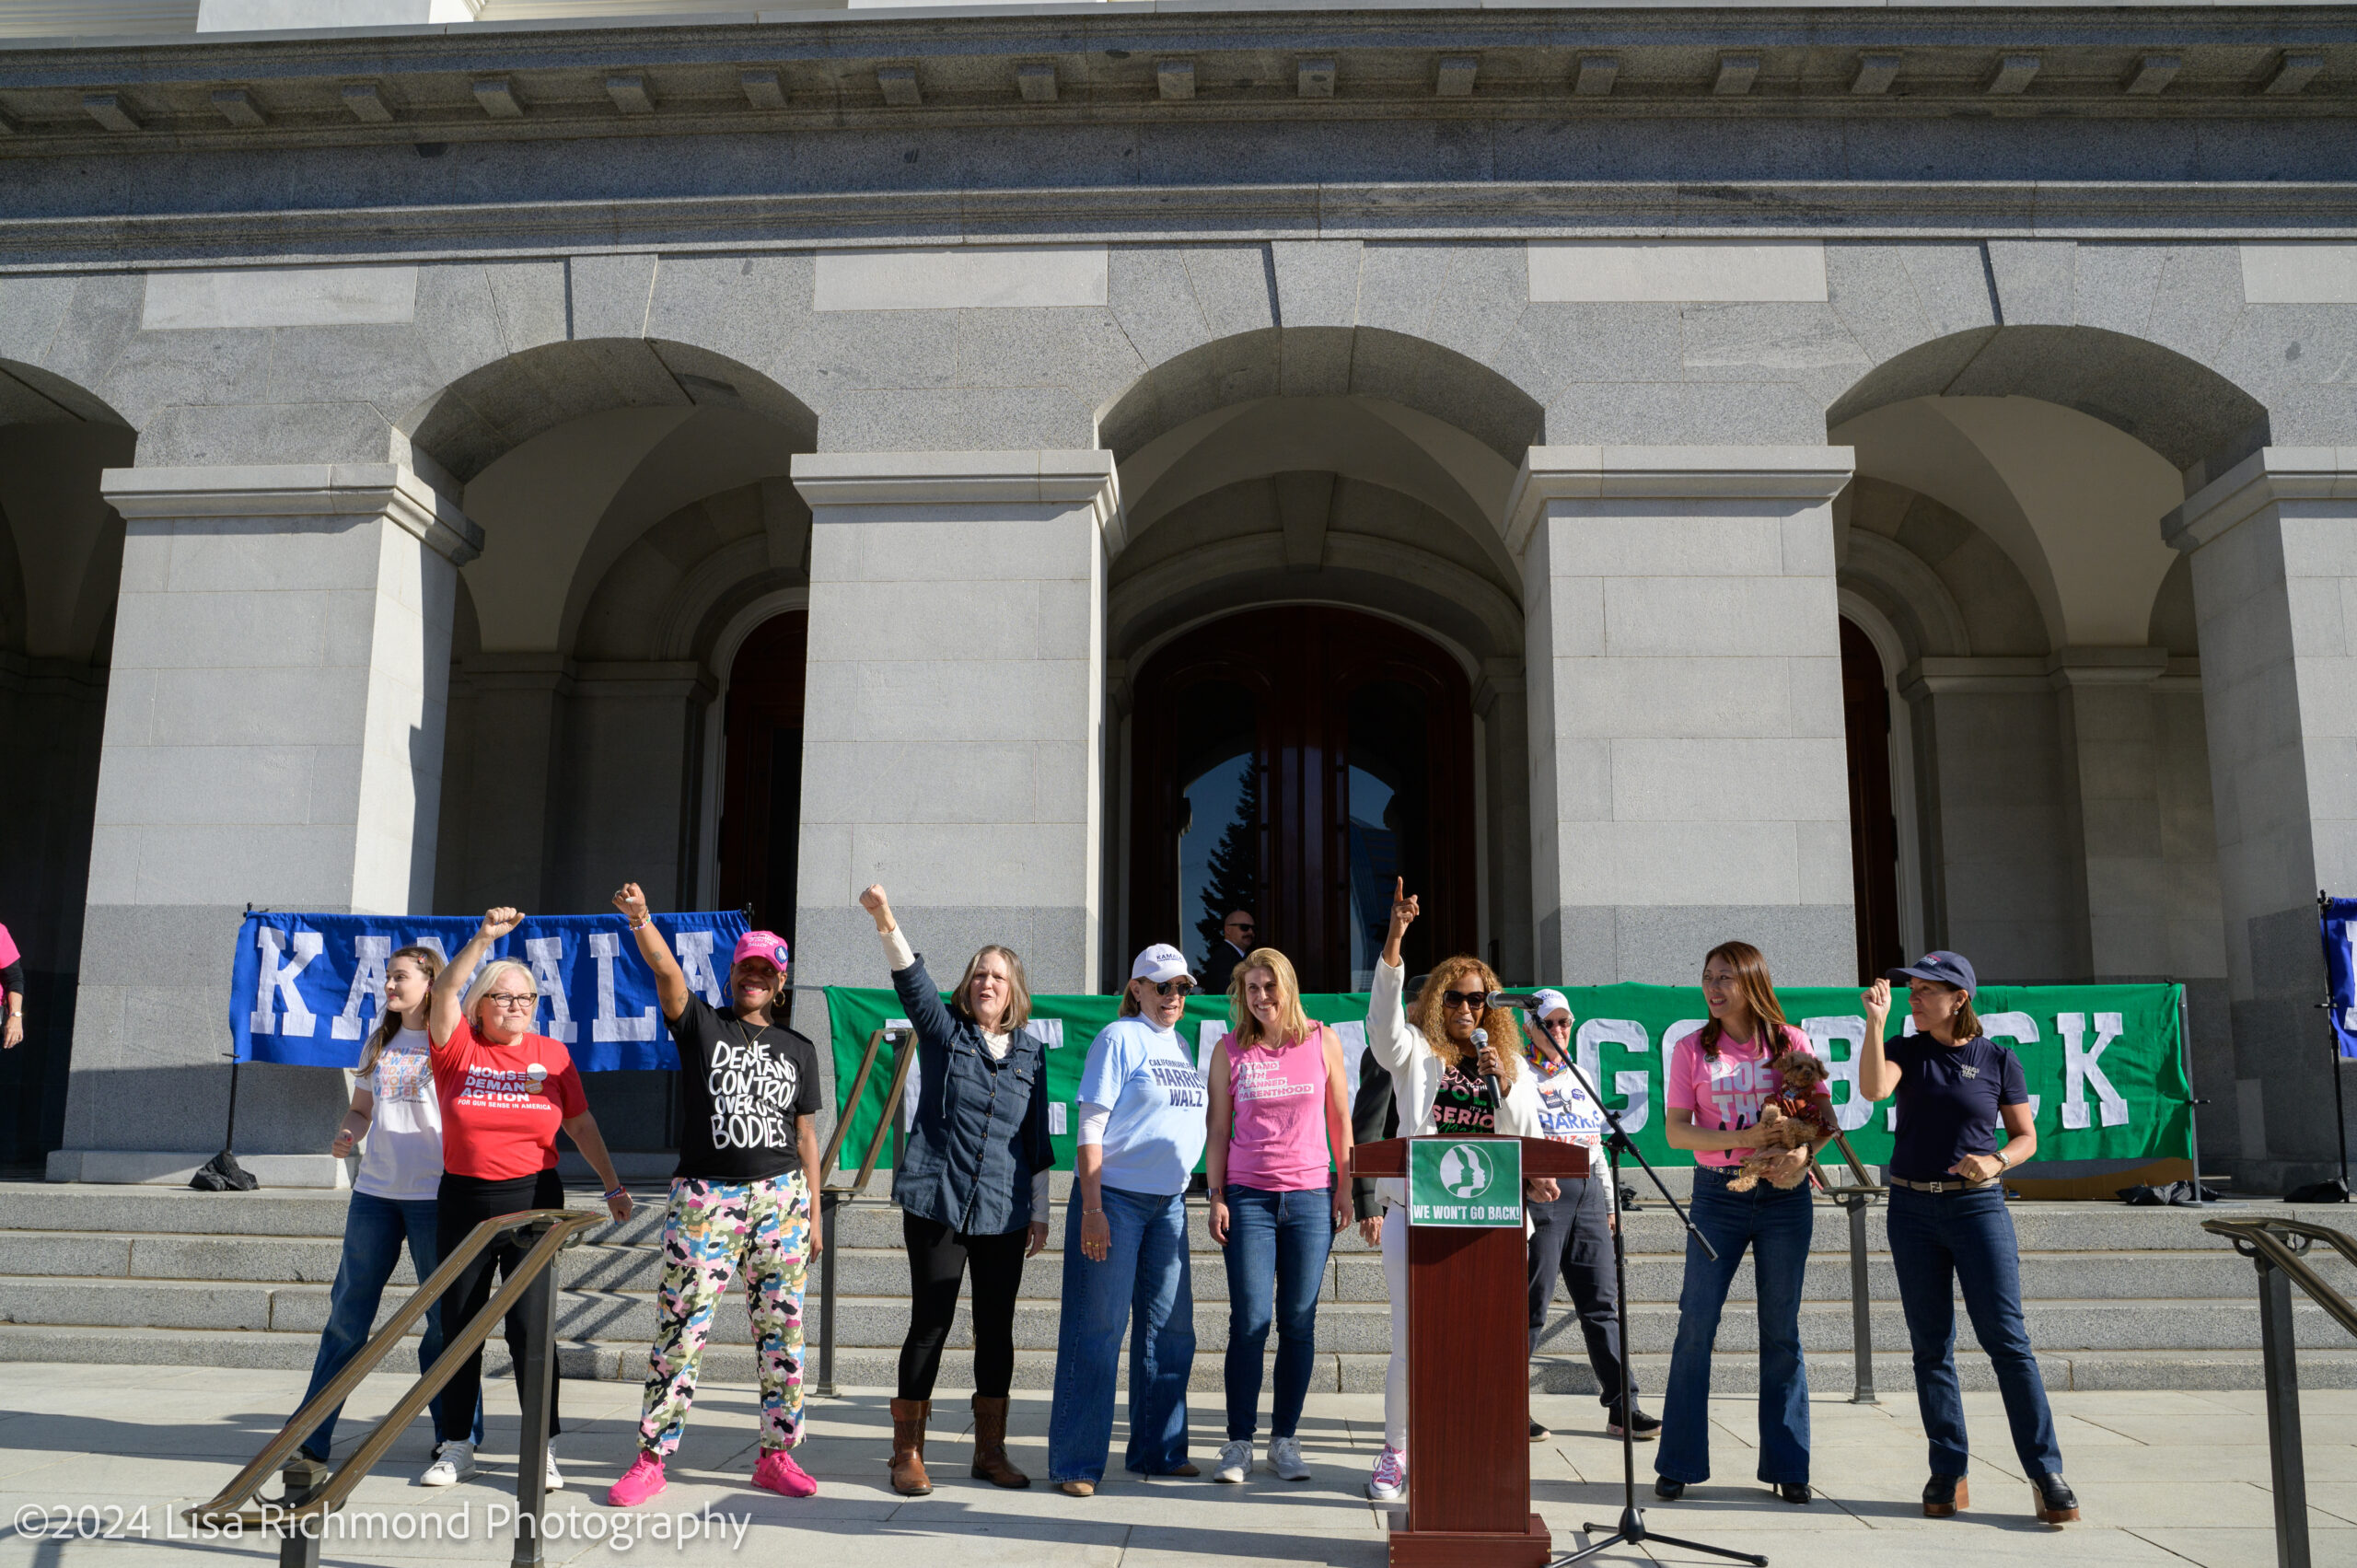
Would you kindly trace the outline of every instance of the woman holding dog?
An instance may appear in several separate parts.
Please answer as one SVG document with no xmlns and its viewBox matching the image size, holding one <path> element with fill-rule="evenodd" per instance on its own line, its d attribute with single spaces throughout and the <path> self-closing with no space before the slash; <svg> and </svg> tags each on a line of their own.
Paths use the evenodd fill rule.
<svg viewBox="0 0 2357 1568">
<path fill-rule="evenodd" d="M 1701 1028 L 1676 1041 L 1667 1073 L 1666 1141 L 1697 1156 L 1689 1215 L 1718 1255 L 1713 1258 L 1689 1236 L 1656 1469 L 1655 1496 L 1672 1502 L 1710 1476 L 1708 1405 L 1712 1353 L 1726 1295 L 1747 1247 L 1754 1250 L 1760 1346 L 1758 1477 L 1790 1504 L 1809 1504 L 1809 1416 L 1798 1308 L 1814 1222 L 1806 1179 L 1820 1133 L 1800 1147 L 1762 1151 L 1757 1128 L 1765 1104 L 1788 1091 L 1778 1060 L 1795 1051 L 1816 1067 L 1805 1035 L 1786 1022 L 1762 954 L 1747 943 L 1727 942 L 1711 950 L 1704 962 L 1702 986 L 1710 1016 Z M 1834 1125 L 1818 1066 L 1812 1097 L 1826 1128 Z"/>
<path fill-rule="evenodd" d="M 2023 1069 L 2015 1054 L 1987 1038 L 1970 1003 L 1978 981 L 1970 963 L 1954 952 L 1933 951 L 1911 967 L 1892 970 L 1863 995 L 1866 1034 L 1858 1057 L 1857 1093 L 1868 1102 L 1897 1095 L 1898 1123 L 1888 1173 L 1890 1248 L 1911 1343 L 1919 1408 L 1929 1442 L 1931 1475 L 1922 1496 L 1926 1516 L 1943 1518 L 1968 1506 L 1967 1429 L 1955 1363 L 1954 1293 L 1960 1284 L 1976 1337 L 1995 1368 L 2017 1458 L 2033 1482 L 2035 1513 L 2044 1522 L 2060 1524 L 2079 1518 L 2077 1499 L 2063 1480 L 2056 1431 L 2021 1308 L 2016 1234 L 2005 1206 L 2002 1174 L 2034 1156 L 2038 1144 Z M 1885 1044 L 1892 981 L 1906 981 L 1915 1032 Z"/>
</svg>

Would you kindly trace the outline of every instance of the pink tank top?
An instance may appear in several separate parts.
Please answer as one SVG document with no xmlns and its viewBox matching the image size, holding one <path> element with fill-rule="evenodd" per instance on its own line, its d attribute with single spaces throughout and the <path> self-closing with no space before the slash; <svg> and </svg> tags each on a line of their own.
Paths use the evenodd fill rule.
<svg viewBox="0 0 2357 1568">
<path fill-rule="evenodd" d="M 1327 1088 L 1325 1027 L 1320 1024 L 1308 1039 L 1281 1051 L 1262 1046 L 1241 1047 L 1233 1032 L 1224 1041 L 1228 1052 L 1233 1122 L 1226 1169 L 1228 1182 L 1268 1191 L 1314 1191 L 1328 1188 L 1330 1169 L 1325 1114 Z"/>
</svg>

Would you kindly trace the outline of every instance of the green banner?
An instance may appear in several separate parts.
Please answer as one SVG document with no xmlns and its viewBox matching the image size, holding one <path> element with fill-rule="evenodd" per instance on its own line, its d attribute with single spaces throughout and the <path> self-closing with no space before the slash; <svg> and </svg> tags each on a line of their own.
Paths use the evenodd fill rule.
<svg viewBox="0 0 2357 1568">
<path fill-rule="evenodd" d="M 1991 985 L 1977 993 L 1974 1003 L 1987 1032 L 2019 1053 L 2034 1105 L 2041 1161 L 2187 1157 L 2189 1110 L 2177 985 L 2013 986 Z M 1562 988 L 1576 1015 L 1575 1050 L 1582 1065 L 1624 1120 L 1645 1157 L 1660 1164 L 1690 1165 L 1691 1155 L 1668 1149 L 1661 1132 L 1666 1049 L 1707 1016 L 1699 988 L 1618 985 Z M 1788 1019 L 1809 1034 L 1829 1064 L 1836 1117 L 1862 1161 L 1887 1162 L 1891 1145 L 1891 1102 L 1871 1107 L 1856 1100 L 1854 1054 L 1865 1030 L 1856 987 L 1780 989 Z M 1035 996 L 1032 1028 L 1046 1037 L 1051 1131 L 1061 1169 L 1072 1166 L 1074 1092 L 1089 1042 L 1118 1014 L 1118 996 Z M 848 1092 L 873 1030 L 902 1021 L 897 997 L 889 989 L 829 988 L 828 996 L 838 1093 Z M 896 1051 L 888 1038 L 851 1118 L 841 1162 L 853 1170 L 883 1113 Z M 1302 998 L 1309 1016 L 1337 1027 L 1354 1083 L 1364 1051 L 1365 995 L 1321 993 Z M 1192 997 L 1178 1028 L 1203 1063 L 1228 1027 L 1225 998 Z M 1903 993 L 1896 998 L 1889 1035 L 1903 1033 L 1908 1013 Z M 878 1164 L 892 1164 L 893 1142 L 888 1137 Z"/>
<path fill-rule="evenodd" d="M 1446 1140 L 1421 1138 L 1411 1144 L 1408 1178 L 1409 1216 L 1411 1225 L 1455 1228 L 1520 1227 L 1524 1215 L 1520 1141 L 1511 1138 Z"/>
</svg>

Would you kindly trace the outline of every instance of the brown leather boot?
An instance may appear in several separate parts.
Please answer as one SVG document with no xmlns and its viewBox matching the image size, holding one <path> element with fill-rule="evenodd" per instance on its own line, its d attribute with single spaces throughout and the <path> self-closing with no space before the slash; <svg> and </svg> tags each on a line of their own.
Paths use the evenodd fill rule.
<svg viewBox="0 0 2357 1568">
<path fill-rule="evenodd" d="M 970 1472 L 975 1479 L 986 1479 L 1002 1488 L 1015 1489 L 1028 1488 L 1029 1477 L 1010 1464 L 1004 1447 L 1009 1401 L 1005 1397 L 987 1398 L 976 1394 L 971 1400 L 974 1418 L 974 1448 Z"/>
<path fill-rule="evenodd" d="M 895 1399 L 890 1403 L 894 1432 L 894 1448 L 890 1465 L 890 1481 L 894 1490 L 904 1496 L 928 1495 L 932 1490 L 923 1457 L 925 1425 L 930 1401 Z"/>
</svg>

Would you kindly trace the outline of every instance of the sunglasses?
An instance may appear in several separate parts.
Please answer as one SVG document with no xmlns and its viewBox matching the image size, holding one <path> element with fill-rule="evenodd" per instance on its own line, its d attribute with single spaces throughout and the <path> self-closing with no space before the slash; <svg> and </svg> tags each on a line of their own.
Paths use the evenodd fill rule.
<svg viewBox="0 0 2357 1568">
<path fill-rule="evenodd" d="M 1185 996 L 1194 993 L 1197 988 L 1192 979 L 1183 978 L 1151 983 L 1151 988 L 1160 996 L 1167 998 L 1174 994 Z"/>
<path fill-rule="evenodd" d="M 1441 999 L 1444 1012 L 1461 1007 L 1478 1013 L 1485 1010 L 1489 994 L 1486 991 L 1471 993 L 1462 993 L 1455 991 L 1445 991 Z"/>
</svg>

